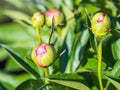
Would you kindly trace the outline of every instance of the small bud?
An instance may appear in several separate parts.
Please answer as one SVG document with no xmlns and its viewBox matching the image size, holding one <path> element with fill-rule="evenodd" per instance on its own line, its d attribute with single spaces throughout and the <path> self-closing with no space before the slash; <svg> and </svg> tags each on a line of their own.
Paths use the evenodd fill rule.
<svg viewBox="0 0 120 90">
<path fill-rule="evenodd" d="M 62 24 L 64 20 L 64 15 L 58 10 L 53 9 L 46 12 L 46 25 L 50 27 L 52 24 L 52 19 L 54 15 L 55 23 L 56 24 Z"/>
<path fill-rule="evenodd" d="M 92 29 L 91 29 L 94 34 L 97 35 L 104 35 L 109 32 L 111 27 L 110 28 L 111 21 L 110 23 L 110 19 L 107 14 L 99 12 L 100 13 L 97 13 L 93 16 L 91 24 L 92 24 Z"/>
<path fill-rule="evenodd" d="M 33 27 L 38 28 L 42 27 L 44 24 L 45 19 L 44 21 L 44 15 L 42 13 L 38 12 L 37 12 L 33 14 L 32 19 L 32 23 Z"/>
<path fill-rule="evenodd" d="M 47 68 L 48 67 L 52 64 L 54 63 L 56 56 L 56 51 L 54 47 L 52 45 L 48 44 L 42 44 L 36 47 L 35 48 L 34 50 L 33 48 L 32 54 L 32 58 L 34 62 L 38 65 L 43 68 Z"/>
</svg>

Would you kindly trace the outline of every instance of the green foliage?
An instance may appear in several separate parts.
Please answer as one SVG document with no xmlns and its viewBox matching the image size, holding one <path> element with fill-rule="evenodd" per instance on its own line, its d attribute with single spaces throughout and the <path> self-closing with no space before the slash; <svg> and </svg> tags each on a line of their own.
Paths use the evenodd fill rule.
<svg viewBox="0 0 120 90">
<path fill-rule="evenodd" d="M 100 90 L 97 74 L 97 68 L 98 64 L 97 55 L 97 42 L 89 27 L 91 27 L 91 19 L 94 13 L 101 11 L 105 13 L 110 17 L 111 21 L 111 30 L 108 34 L 103 37 L 103 44 L 102 71 L 102 75 L 103 87 L 109 90 L 119 90 L 120 88 L 120 44 L 119 46 L 120 40 L 120 0 L 62 0 L 1 0 L 0 7 L 0 90 L 44 90 L 49 88 L 51 90 Z M 59 57 L 57 59 L 49 68 L 50 75 L 44 77 L 44 71 L 34 63 L 31 58 L 31 53 L 34 47 L 38 44 L 36 30 L 31 25 L 31 18 L 34 13 L 39 11 L 44 14 L 51 9 L 58 9 L 64 14 L 65 18 L 62 27 L 57 28 L 56 26 L 53 34 L 51 39 L 51 43 L 53 43 Z M 40 29 L 42 43 L 48 43 L 51 31 L 51 29 L 45 25 Z M 61 56 L 61 54 L 65 49 L 65 51 Z M 48 83 L 45 83 L 47 79 Z"/>
<path fill-rule="evenodd" d="M 37 78 L 39 78 L 39 74 L 36 72 L 35 71 L 35 70 L 30 67 L 26 62 L 14 53 L 14 52 L 4 45 L 1 44 L 1 48 L 2 46 L 9 54 L 15 61 L 16 62 L 22 67 L 24 67 L 22 68 L 29 72 Z"/>
<path fill-rule="evenodd" d="M 16 88 L 15 90 L 22 90 L 20 89 L 25 90 L 37 90 L 42 87 L 43 82 L 41 81 L 43 80 L 39 80 L 29 79 L 31 80 L 27 80 L 21 84 L 17 87 Z"/>
<path fill-rule="evenodd" d="M 117 89 L 118 90 L 120 89 L 120 84 L 119 79 L 117 79 L 111 78 L 106 76 L 106 77 Z"/>
<path fill-rule="evenodd" d="M 63 85 L 69 87 L 73 88 L 74 89 L 89 90 L 90 90 L 88 87 L 83 84 L 79 82 L 72 81 L 60 80 L 50 80 L 51 82 Z"/>
</svg>

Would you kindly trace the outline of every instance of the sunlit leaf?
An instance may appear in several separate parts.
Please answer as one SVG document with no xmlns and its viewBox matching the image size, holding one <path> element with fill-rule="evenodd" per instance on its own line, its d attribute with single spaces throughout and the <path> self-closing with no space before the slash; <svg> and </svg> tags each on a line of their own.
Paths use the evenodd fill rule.
<svg viewBox="0 0 120 90">
<path fill-rule="evenodd" d="M 39 74 L 32 68 L 22 59 L 15 53 L 6 46 L 7 45 L 0 44 L 2 48 L 3 47 L 15 61 L 16 62 L 24 69 L 30 73 L 37 78 L 39 77 Z"/>
<path fill-rule="evenodd" d="M 117 79 L 111 78 L 107 76 L 104 76 L 118 89 L 116 90 L 120 90 L 120 81 Z"/>
<path fill-rule="evenodd" d="M 98 60 L 94 58 L 89 58 L 87 61 L 87 63 L 85 63 L 82 65 L 81 66 L 78 70 L 78 71 L 85 70 L 90 70 L 97 71 L 98 64 Z M 102 63 L 102 70 L 105 70 L 106 66 L 106 65 L 103 61 Z"/>
<path fill-rule="evenodd" d="M 83 90 L 90 90 L 87 86 L 82 83 L 74 81 L 65 80 L 53 79 L 48 80 L 54 83 L 55 83 L 69 87 L 74 88 L 72 89 L 77 89 L 80 90 L 78 89 Z"/>
<path fill-rule="evenodd" d="M 30 18 L 31 17 L 26 14 L 22 12 L 13 10 L 4 10 L 4 14 L 14 19 L 19 20 L 23 20 L 29 23 L 31 23 Z"/>
<path fill-rule="evenodd" d="M 119 78 L 120 74 L 120 60 L 118 60 L 113 67 L 112 71 L 111 71 L 110 75 L 114 77 Z"/>
<path fill-rule="evenodd" d="M 120 51 L 119 53 L 120 49 L 120 37 L 119 39 L 115 41 L 112 45 L 112 50 L 113 56 L 116 60 L 120 60 Z"/>
<path fill-rule="evenodd" d="M 84 51 L 89 38 L 89 33 L 88 29 L 84 29 L 86 30 L 83 30 L 79 38 L 78 37 L 78 42 L 75 49 L 76 50 L 74 54 L 75 56 L 75 58 L 73 62 L 74 67 L 73 70 L 74 70 L 78 67 L 80 63 L 80 59 L 83 54 Z"/>
<path fill-rule="evenodd" d="M 17 87 L 16 88 L 15 90 L 40 90 L 40 88 L 41 88 L 43 84 L 42 80 L 38 80 L 30 79 L 28 80 L 26 80 L 26 81 L 22 83 Z"/>
<path fill-rule="evenodd" d="M 66 74 L 68 73 L 64 74 L 65 73 L 61 74 L 55 74 L 51 75 L 48 77 L 50 81 L 64 86 L 70 87 L 75 89 L 88 90 L 90 89 L 85 85 L 84 86 L 85 83 L 84 78 L 82 76 L 75 74 Z M 84 85 L 83 83 L 84 81 Z"/>
</svg>

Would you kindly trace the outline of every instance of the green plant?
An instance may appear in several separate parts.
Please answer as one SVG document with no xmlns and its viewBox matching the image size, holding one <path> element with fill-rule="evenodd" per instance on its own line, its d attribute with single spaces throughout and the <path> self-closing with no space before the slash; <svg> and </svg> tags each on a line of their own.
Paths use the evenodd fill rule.
<svg viewBox="0 0 120 90">
<path fill-rule="evenodd" d="M 51 26 L 52 24 L 52 18 L 54 15 L 55 21 L 54 23 L 57 25 L 58 24 L 62 24 L 64 20 L 64 17 L 62 13 L 58 10 L 53 9 L 48 11 L 47 11 L 45 15 L 46 19 L 46 24 L 47 26 Z"/>
<path fill-rule="evenodd" d="M 42 27 L 44 24 L 44 20 L 45 22 L 44 17 L 40 12 L 38 12 L 34 13 L 34 15 L 32 17 L 32 23 L 33 27 L 38 28 Z"/>
<path fill-rule="evenodd" d="M 85 0 L 1 0 L 0 11 L 0 72 L 0 90 L 49 90 L 104 90 L 119 90 L 120 86 L 120 81 L 119 77 L 120 73 L 120 29 L 120 9 L 119 11 L 120 5 L 120 0 Z M 47 25 L 46 14 L 49 10 L 59 10 L 61 14 L 57 21 L 55 15 L 50 17 L 50 24 L 51 25 Z M 42 57 L 40 54 L 40 58 L 36 58 L 36 50 L 42 46 L 40 45 L 45 45 L 48 51 L 50 50 L 50 54 L 46 54 Z M 40 18 L 36 19 L 32 17 L 40 15 Z M 42 61 L 42 66 L 41 68 L 41 62 L 39 67 L 38 61 Z M 105 22 L 101 22 L 104 18 Z M 33 57 L 31 56 L 33 53 Z M 102 12 L 104 13 L 97 13 Z"/>
<path fill-rule="evenodd" d="M 102 79 L 102 75 L 101 68 L 102 64 L 101 66 L 102 62 L 102 45 L 103 41 L 102 38 L 105 34 L 109 32 L 111 27 L 109 26 L 111 26 L 110 23 L 111 25 L 109 17 L 104 13 L 99 13 L 101 12 L 97 13 L 93 16 L 92 20 L 91 24 L 92 22 L 92 29 L 91 27 L 92 32 L 96 35 L 96 39 L 98 43 L 97 49 L 98 59 L 98 76 L 100 87 L 101 90 L 105 90 L 103 88 Z"/>
</svg>

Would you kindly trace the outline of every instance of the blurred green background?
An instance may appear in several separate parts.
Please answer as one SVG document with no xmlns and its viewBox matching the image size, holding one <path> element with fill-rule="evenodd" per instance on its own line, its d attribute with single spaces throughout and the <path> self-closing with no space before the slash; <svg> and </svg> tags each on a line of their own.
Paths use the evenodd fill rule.
<svg viewBox="0 0 120 90">
<path fill-rule="evenodd" d="M 102 69 L 104 73 L 118 80 L 116 81 L 118 85 L 109 85 L 108 90 L 118 90 L 115 88 L 118 88 L 120 84 L 119 85 L 120 75 L 120 0 L 0 0 L 0 45 L 1 43 L 0 52 L 0 90 L 13 90 L 23 82 L 30 79 L 36 79 L 33 75 L 28 73 L 19 65 L 17 61 L 10 57 L 10 53 L 7 53 L 5 49 L 4 50 L 2 45 L 5 45 L 17 55 L 20 57 L 38 73 L 40 74 L 40 77 L 43 77 L 43 72 L 40 67 L 39 71 L 38 69 L 32 61 L 31 58 L 31 52 L 33 48 L 36 44 L 37 37 L 35 29 L 30 25 L 31 23 L 31 17 L 33 13 L 39 11 L 43 13 L 50 9 L 58 9 L 65 14 L 65 24 L 59 32 L 55 30 L 52 40 L 57 51 L 57 54 L 60 54 L 63 50 L 67 51 L 60 57 L 58 59 L 50 68 L 50 72 L 51 74 L 62 73 L 76 73 L 87 72 L 80 75 L 84 77 L 84 81 L 87 82 L 87 86 L 92 90 L 99 90 L 99 87 L 96 73 L 97 69 L 97 60 L 96 49 L 95 45 L 94 36 L 89 29 L 84 26 L 85 23 L 88 27 L 92 27 L 90 25 L 90 21 L 87 17 L 85 13 L 86 9 L 88 13 L 91 18 L 95 12 L 101 11 L 104 12 L 110 16 L 112 22 L 111 23 L 111 32 L 107 34 L 104 38 L 103 49 L 103 64 Z M 41 29 L 42 39 L 43 43 L 47 43 L 48 42 L 51 29 L 45 26 Z M 103 77 L 104 79 L 104 83 L 106 83 L 107 78 Z M 73 16 L 70 20 L 66 20 L 72 16 Z M 75 16 L 74 16 L 73 17 L 74 11 L 75 12 L 76 12 Z M 68 90 L 70 89 L 66 89 L 64 90 Z M 31 90 L 33 89 L 28 89 Z M 56 90 L 58 89 L 53 89 Z"/>
</svg>

